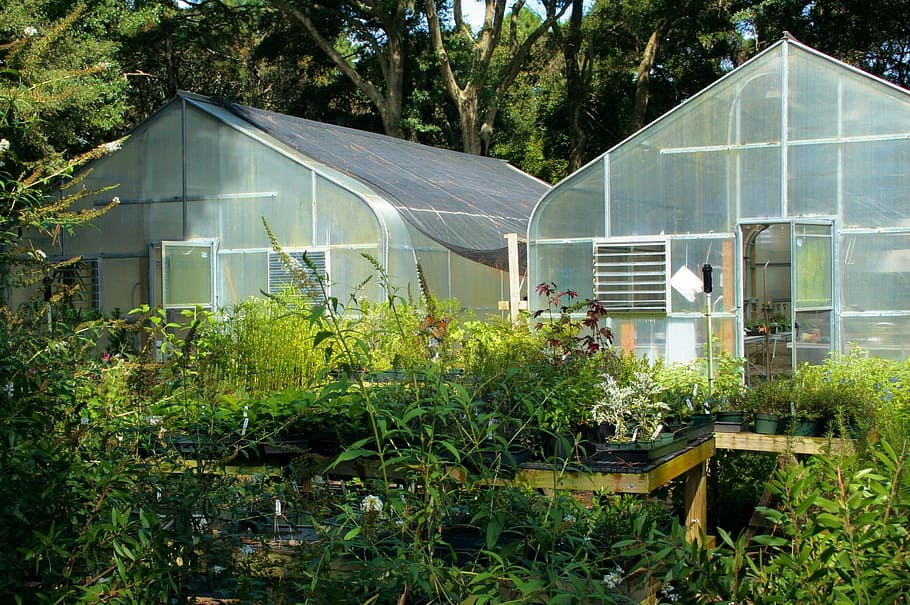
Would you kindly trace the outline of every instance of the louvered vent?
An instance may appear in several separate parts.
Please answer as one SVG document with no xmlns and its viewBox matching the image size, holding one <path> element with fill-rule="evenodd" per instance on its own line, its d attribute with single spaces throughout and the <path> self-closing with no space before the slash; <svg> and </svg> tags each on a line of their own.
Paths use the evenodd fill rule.
<svg viewBox="0 0 910 605">
<path fill-rule="evenodd" d="M 279 255 L 274 252 L 269 252 L 268 261 L 268 290 L 270 294 L 277 294 L 294 289 L 304 296 L 318 304 L 325 304 L 325 299 L 318 283 L 317 276 L 324 280 L 326 276 L 327 255 L 325 251 L 315 250 L 286 253 L 296 261 L 303 272 L 303 279 L 297 278 L 284 266 Z M 303 261 L 305 253 L 309 264 Z"/>
<path fill-rule="evenodd" d="M 99 310 L 101 305 L 100 261 L 96 258 L 83 258 L 77 262 L 67 265 L 55 270 L 54 277 L 64 286 L 75 292 L 73 302 L 77 308 Z"/>
<path fill-rule="evenodd" d="M 594 283 L 595 297 L 612 313 L 667 313 L 667 246 L 665 241 L 651 241 L 647 242 L 595 242 L 594 253 Z"/>
</svg>

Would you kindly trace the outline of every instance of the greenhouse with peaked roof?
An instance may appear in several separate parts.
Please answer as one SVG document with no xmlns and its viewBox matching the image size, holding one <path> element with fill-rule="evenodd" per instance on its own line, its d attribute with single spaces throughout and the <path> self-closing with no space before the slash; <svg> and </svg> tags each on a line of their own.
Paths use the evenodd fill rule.
<svg viewBox="0 0 910 605">
<path fill-rule="evenodd" d="M 748 358 L 747 369 L 759 375 L 821 361 L 830 353 L 859 347 L 873 355 L 903 359 L 910 350 L 910 92 L 835 60 L 787 36 L 553 187 L 540 201 L 531 216 L 528 235 L 528 279 L 531 284 L 550 283 L 602 302 L 609 311 L 616 346 L 648 357 L 682 361 L 704 356 L 710 340 L 732 354 Z M 547 309 L 547 300 L 531 293 L 531 309 Z M 713 291 L 704 292 L 706 264 L 711 271 Z"/>
<path fill-rule="evenodd" d="M 380 301 L 387 296 L 371 259 L 382 265 L 398 295 L 419 297 L 418 263 L 435 297 L 452 298 L 482 316 L 499 313 L 499 302 L 509 298 L 509 253 L 506 234 L 525 234 L 530 211 L 549 186 L 498 159 L 434 148 L 378 134 L 329 125 L 181 92 L 131 133 L 121 149 L 94 162 L 84 185 L 90 189 L 118 185 L 88 200 L 98 208 L 117 195 L 120 205 L 74 235 L 65 235 L 45 250 L 54 259 L 81 257 L 81 263 L 58 273 L 58 280 L 80 280 L 88 304 L 105 311 L 127 310 L 146 304 L 175 312 L 199 306 L 212 309 L 229 306 L 262 292 L 275 293 L 288 286 L 291 277 L 272 248 L 263 218 L 286 251 L 300 260 L 305 252 L 310 261 L 308 269 L 328 277 L 331 296 L 345 303 L 355 291 L 361 299 Z"/>
</svg>

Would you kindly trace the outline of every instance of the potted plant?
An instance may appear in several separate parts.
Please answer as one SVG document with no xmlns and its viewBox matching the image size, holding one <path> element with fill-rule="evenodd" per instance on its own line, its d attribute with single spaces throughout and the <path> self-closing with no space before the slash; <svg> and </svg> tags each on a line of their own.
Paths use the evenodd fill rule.
<svg viewBox="0 0 910 605">
<path fill-rule="evenodd" d="M 774 380 L 759 380 L 754 382 L 745 391 L 743 402 L 743 409 L 752 419 L 754 432 L 761 434 L 776 434 L 783 418 L 790 413 L 790 407 L 793 396 L 794 385 L 792 379 L 784 378 L 779 378 Z"/>
<path fill-rule="evenodd" d="M 591 416 L 594 422 L 606 428 L 606 441 L 598 445 L 594 460 L 599 462 L 614 461 L 636 461 L 651 460 L 667 455 L 684 447 L 686 443 L 686 438 L 678 438 L 672 433 L 664 431 L 664 416 L 671 408 L 658 398 L 662 389 L 649 371 L 637 371 L 628 383 L 622 384 L 611 375 L 607 374 L 600 386 L 603 392 L 602 396 L 591 408 Z"/>
</svg>

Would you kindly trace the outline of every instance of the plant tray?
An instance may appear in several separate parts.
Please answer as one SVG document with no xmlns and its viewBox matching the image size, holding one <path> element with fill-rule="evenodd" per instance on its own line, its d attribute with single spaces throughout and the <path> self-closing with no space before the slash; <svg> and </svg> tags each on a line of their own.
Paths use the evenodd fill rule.
<svg viewBox="0 0 910 605">
<path fill-rule="evenodd" d="M 667 439 L 659 439 L 655 441 L 640 441 L 625 443 L 598 444 L 595 454 L 585 461 L 592 463 L 629 462 L 642 462 L 651 461 L 671 455 L 684 449 L 688 444 L 687 437 L 674 437 Z"/>
<path fill-rule="evenodd" d="M 675 436 L 686 438 L 687 442 L 691 444 L 715 432 L 715 422 L 712 420 L 707 422 L 691 423 L 680 428 L 673 432 Z"/>
</svg>

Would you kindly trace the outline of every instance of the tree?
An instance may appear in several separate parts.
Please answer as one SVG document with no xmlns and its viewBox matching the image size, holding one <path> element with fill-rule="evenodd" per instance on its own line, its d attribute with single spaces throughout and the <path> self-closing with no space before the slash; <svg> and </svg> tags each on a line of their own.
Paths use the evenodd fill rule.
<svg viewBox="0 0 910 605">
<path fill-rule="evenodd" d="M 525 0 L 518 0 L 511 6 L 506 56 L 498 66 L 494 60 L 495 52 L 501 43 L 506 9 L 506 0 L 485 0 L 485 15 L 483 24 L 476 35 L 463 18 L 461 0 L 453 0 L 454 28 L 450 35 L 446 35 L 434 0 L 425 0 L 424 7 L 433 47 L 437 56 L 443 85 L 457 108 L 460 120 L 463 152 L 485 155 L 489 153 L 496 117 L 506 93 L 515 81 L 536 43 L 564 13 L 568 5 L 564 0 L 546 0 L 543 4 L 546 13 L 544 18 L 533 23 L 525 12 Z M 470 63 L 459 70 L 452 60 L 452 49 L 460 46 L 470 49 Z"/>
<path fill-rule="evenodd" d="M 71 205 L 89 193 L 80 189 L 69 195 L 60 195 L 57 190 L 65 184 L 78 185 L 81 180 L 73 178 L 75 169 L 91 159 L 116 148 L 116 144 L 98 144 L 122 128 L 124 86 L 114 57 L 115 46 L 94 34 L 105 26 L 88 17 L 86 5 L 79 5 L 69 14 L 58 16 L 53 3 L 30 2 L 0 9 L 0 60 L 5 68 L 0 73 L 0 288 L 33 283 L 54 269 L 45 252 L 34 249 L 28 234 L 44 234 L 53 242 L 62 230 L 70 230 L 92 219 L 104 210 L 72 211 Z"/>
<path fill-rule="evenodd" d="M 415 23 L 413 11 L 409 9 L 410 3 L 402 0 L 366 0 L 362 2 L 344 2 L 328 7 L 306 0 L 298 4 L 288 0 L 268 0 L 297 21 L 318 46 L 353 84 L 368 97 L 380 114 L 385 132 L 389 136 L 404 137 L 402 123 L 406 56 L 408 48 L 406 40 L 411 26 Z M 383 85 L 379 85 L 363 73 L 370 59 L 379 63 Z"/>
</svg>

